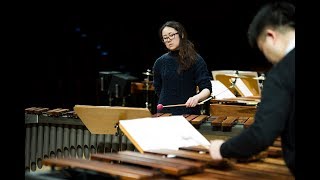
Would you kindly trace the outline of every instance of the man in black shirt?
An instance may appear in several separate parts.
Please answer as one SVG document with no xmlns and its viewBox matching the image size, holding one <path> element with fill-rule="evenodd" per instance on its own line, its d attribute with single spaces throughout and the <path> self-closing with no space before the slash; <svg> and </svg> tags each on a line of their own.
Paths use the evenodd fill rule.
<svg viewBox="0 0 320 180">
<path fill-rule="evenodd" d="M 210 154 L 213 159 L 221 161 L 223 157 L 228 158 L 247 158 L 257 154 L 272 145 L 277 137 L 281 136 L 283 154 L 285 162 L 290 171 L 295 175 L 295 18 L 295 7 L 291 4 L 283 2 L 278 2 L 265 5 L 256 15 L 249 26 L 248 35 L 250 45 L 258 48 L 273 65 L 266 78 L 262 92 L 261 101 L 254 117 L 255 121 L 249 128 L 244 130 L 238 135 L 231 138 L 226 141 L 220 140 L 212 140 L 210 147 Z"/>
</svg>

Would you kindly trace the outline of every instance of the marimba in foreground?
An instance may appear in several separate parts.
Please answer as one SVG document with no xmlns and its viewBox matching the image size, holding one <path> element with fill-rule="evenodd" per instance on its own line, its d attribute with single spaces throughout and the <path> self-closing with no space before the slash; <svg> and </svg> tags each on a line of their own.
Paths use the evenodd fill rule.
<svg viewBox="0 0 320 180">
<path fill-rule="evenodd" d="M 42 169 L 44 159 L 64 158 L 69 158 L 90 159 L 91 154 L 102 153 L 113 153 L 124 150 L 133 151 L 137 151 L 132 143 L 117 127 L 117 118 L 112 118 L 115 120 L 105 125 L 110 126 L 110 130 L 100 134 L 91 133 L 75 112 L 68 109 L 59 108 L 53 109 L 38 107 L 32 107 L 25 109 L 25 128 L 26 132 L 25 137 L 25 171 L 35 171 L 38 169 Z M 188 121 L 196 127 L 200 127 L 201 123 L 207 120 L 208 116 L 204 115 L 184 115 Z M 157 113 L 159 114 L 150 115 L 150 117 L 170 116 L 172 114 L 167 114 Z"/>
<path fill-rule="evenodd" d="M 120 157 L 124 153 L 135 152 L 131 158 L 136 160 L 147 154 L 157 154 L 154 152 L 148 152 L 144 154 L 137 153 L 131 142 L 121 132 L 117 130 L 114 123 L 114 134 L 92 134 L 80 120 L 75 112 L 64 109 L 56 109 L 50 110 L 47 108 L 28 108 L 26 111 L 25 123 L 26 121 L 26 160 L 26 170 L 30 169 L 33 171 L 37 168 L 41 169 L 42 165 L 55 166 L 68 167 L 70 173 L 78 173 L 79 168 L 88 172 L 102 176 L 124 179 L 131 177 L 119 172 L 122 165 L 126 170 L 128 163 L 123 160 L 111 160 L 112 164 L 108 164 L 104 163 L 102 167 L 91 166 L 91 164 L 97 164 L 96 160 L 94 159 L 95 155 L 102 155 L 113 156 L 119 153 Z M 194 171 L 184 170 L 189 173 L 167 174 L 159 170 L 159 167 L 144 167 L 141 169 L 141 165 L 133 163 L 129 166 L 135 170 L 140 169 L 144 172 L 150 170 L 155 171 L 154 175 L 147 176 L 147 178 L 181 178 L 195 178 L 217 170 L 206 166 L 199 170 Z M 196 127 L 202 124 L 208 120 L 209 116 L 203 115 L 183 115 L 187 120 Z M 279 158 L 279 151 L 273 151 L 276 156 L 272 156 L 268 150 L 268 156 L 272 158 Z M 269 159 L 264 159 L 268 162 L 273 161 L 283 165 L 283 161 L 278 159 L 273 160 Z M 229 169 L 223 172 L 219 171 L 219 173 L 230 173 L 238 171 L 234 169 Z M 152 117 L 171 116 L 171 114 L 154 114 Z M 137 179 L 145 178 L 145 176 L 133 176 Z M 164 151 L 171 155 L 178 152 Z M 206 152 L 204 150 L 198 150 L 197 154 Z M 169 157 L 166 163 L 171 164 Z M 119 167 L 114 164 L 120 161 Z M 116 168 L 116 170 L 111 172 L 108 170 Z M 186 148 L 179 150 L 179 152 L 183 152 Z M 193 164 L 198 161 L 193 159 Z M 179 160 L 180 161 L 186 163 L 185 161 Z M 184 159 L 187 157 L 180 157 Z M 98 164 L 102 162 L 99 160 Z M 153 163 L 154 165 L 158 160 Z"/>
<path fill-rule="evenodd" d="M 76 174 L 80 174 L 87 177 L 107 177 L 111 179 L 294 179 L 281 158 L 272 158 L 268 157 L 263 153 L 250 159 L 234 160 L 236 159 L 226 159 L 221 162 L 213 161 L 208 153 L 207 149 L 199 147 L 185 147 L 178 150 L 160 149 L 147 151 L 143 153 L 130 151 L 120 151 L 116 153 L 96 154 L 91 155 L 90 160 L 73 158 L 63 159 L 48 159 L 44 160 L 44 164 L 52 167 L 51 173 L 59 173 L 63 169 L 64 178 L 70 178 Z"/>
</svg>

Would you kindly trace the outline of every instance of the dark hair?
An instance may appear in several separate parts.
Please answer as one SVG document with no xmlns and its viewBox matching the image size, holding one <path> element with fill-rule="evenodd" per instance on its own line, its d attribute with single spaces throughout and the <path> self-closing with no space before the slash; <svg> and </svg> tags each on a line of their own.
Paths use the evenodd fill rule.
<svg viewBox="0 0 320 180">
<path fill-rule="evenodd" d="M 295 7 L 294 5 L 287 2 L 273 2 L 275 3 L 270 3 L 262 7 L 255 16 L 250 25 L 248 29 L 248 38 L 249 44 L 253 47 L 257 47 L 257 39 L 259 36 L 267 26 L 271 26 L 272 27 L 277 28 L 281 26 L 286 26 L 290 27 L 295 28 Z"/>
<path fill-rule="evenodd" d="M 173 28 L 178 31 L 179 37 L 180 37 L 179 52 L 179 67 L 178 71 L 179 73 L 182 71 L 189 69 L 195 62 L 197 57 L 197 53 L 194 47 L 194 44 L 190 41 L 188 39 L 187 33 L 185 29 L 182 25 L 181 23 L 174 21 L 168 21 L 164 24 L 163 24 L 159 31 L 160 37 L 162 39 L 163 39 L 162 34 L 162 32 L 165 27 L 169 27 Z"/>
</svg>

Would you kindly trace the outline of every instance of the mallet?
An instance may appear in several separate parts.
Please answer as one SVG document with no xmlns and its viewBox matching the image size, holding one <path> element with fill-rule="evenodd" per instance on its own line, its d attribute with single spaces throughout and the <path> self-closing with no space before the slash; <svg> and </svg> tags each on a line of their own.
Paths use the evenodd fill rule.
<svg viewBox="0 0 320 180">
<path fill-rule="evenodd" d="M 163 106 L 162 104 L 158 104 L 157 106 L 157 110 L 159 110 L 159 111 L 163 109 L 164 108 L 171 107 L 186 106 L 186 104 L 182 104 L 168 105 Z M 205 102 L 213 98 L 211 95 L 210 97 L 204 100 L 197 104 L 198 105 L 204 104 Z"/>
</svg>

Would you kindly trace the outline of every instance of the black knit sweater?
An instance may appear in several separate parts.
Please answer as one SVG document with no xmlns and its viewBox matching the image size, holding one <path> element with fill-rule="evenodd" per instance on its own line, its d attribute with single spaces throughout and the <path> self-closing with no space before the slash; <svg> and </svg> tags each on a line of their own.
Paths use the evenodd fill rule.
<svg viewBox="0 0 320 180">
<path fill-rule="evenodd" d="M 177 70 L 179 66 L 178 61 L 178 56 L 177 52 L 170 52 L 163 55 L 156 60 L 153 67 L 154 77 L 154 83 L 155 91 L 159 99 L 158 104 L 167 105 L 177 104 L 181 104 L 185 103 L 188 99 L 196 94 L 197 87 L 198 85 L 200 91 L 206 88 L 212 91 L 211 78 L 208 71 L 207 66 L 203 58 L 199 55 L 197 55 L 197 59 L 194 65 L 189 69 L 178 74 Z M 173 115 L 192 114 L 200 114 L 200 106 L 190 108 L 182 107 L 176 107 L 164 108 L 159 112 L 166 113 L 172 113 Z"/>
</svg>

